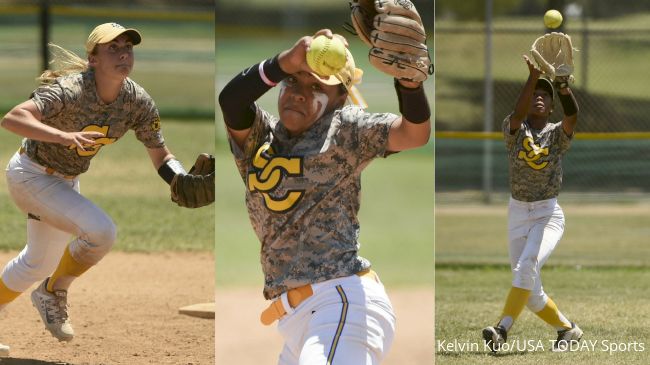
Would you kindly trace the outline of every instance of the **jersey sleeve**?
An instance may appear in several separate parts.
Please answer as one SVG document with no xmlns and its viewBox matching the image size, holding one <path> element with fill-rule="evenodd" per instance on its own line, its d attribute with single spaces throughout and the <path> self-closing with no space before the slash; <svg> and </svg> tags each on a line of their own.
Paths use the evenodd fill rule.
<svg viewBox="0 0 650 365">
<path fill-rule="evenodd" d="M 502 130 L 504 138 L 505 143 L 508 150 L 510 150 L 515 143 L 516 143 L 517 137 L 522 128 L 520 128 L 513 133 L 511 133 L 510 128 L 510 118 L 512 114 L 509 114 L 504 120 L 502 126 Z"/>
<path fill-rule="evenodd" d="M 575 136 L 575 132 L 571 134 L 573 135 L 568 136 L 565 132 L 562 126 L 562 122 L 558 123 L 557 122 L 556 132 L 558 135 L 558 142 L 560 150 L 560 153 L 564 153 L 570 148 L 571 142 L 573 139 L 574 134 Z"/>
<path fill-rule="evenodd" d="M 351 136 L 348 146 L 354 153 L 358 154 L 361 160 L 369 160 L 378 157 L 386 157 L 388 154 L 386 148 L 388 141 L 389 134 L 392 124 L 398 120 L 399 116 L 391 113 L 369 113 L 355 106 L 349 106 L 342 109 L 340 118 L 343 125 L 343 130 L 348 130 Z"/>
<path fill-rule="evenodd" d="M 158 109 L 153 100 L 146 92 L 142 91 L 142 95 L 140 95 L 136 101 L 137 106 L 133 128 L 137 139 L 143 143 L 148 148 L 159 148 L 165 145 L 163 136 L 162 135 L 160 118 Z"/>
<path fill-rule="evenodd" d="M 262 139 L 268 134 L 271 122 L 274 117 L 269 113 L 263 109 L 256 103 L 253 104 L 255 112 L 254 120 L 249 134 L 244 143 L 244 149 L 240 148 L 231 137 L 229 133 L 227 133 L 230 147 L 235 159 L 239 161 L 248 158 L 246 152 L 260 144 Z"/>
<path fill-rule="evenodd" d="M 66 102 L 65 92 L 61 84 L 54 82 L 53 84 L 43 85 L 33 91 L 30 98 L 35 104 L 42 116 L 42 121 L 45 121 L 58 114 L 64 109 Z"/>
</svg>

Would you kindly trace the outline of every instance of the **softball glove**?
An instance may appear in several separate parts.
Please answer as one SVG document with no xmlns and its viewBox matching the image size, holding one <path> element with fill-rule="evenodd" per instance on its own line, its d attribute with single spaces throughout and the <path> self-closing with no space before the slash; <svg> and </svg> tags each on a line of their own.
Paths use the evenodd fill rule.
<svg viewBox="0 0 650 365">
<path fill-rule="evenodd" d="M 558 32 L 553 32 L 539 37 L 535 40 L 530 51 L 534 59 L 541 71 L 554 81 L 567 80 L 574 80 L 572 75 L 574 70 L 573 55 L 574 48 L 573 48 L 570 36 L 566 34 Z"/>
<path fill-rule="evenodd" d="M 197 157 L 194 165 L 187 174 L 178 174 L 174 176 L 170 185 L 172 201 L 183 207 L 192 208 L 196 208 L 211 204 L 215 199 L 214 191 L 215 187 L 215 161 L 214 156 L 203 153 Z"/>
<path fill-rule="evenodd" d="M 426 35 L 421 19 L 413 3 L 408 0 L 350 0 L 352 25 L 360 39 L 370 47 L 369 58 L 371 64 L 379 70 L 401 80 L 414 81 L 420 82 L 426 80 L 429 75 L 433 74 L 433 66 L 430 60 L 428 49 L 425 43 Z"/>
</svg>

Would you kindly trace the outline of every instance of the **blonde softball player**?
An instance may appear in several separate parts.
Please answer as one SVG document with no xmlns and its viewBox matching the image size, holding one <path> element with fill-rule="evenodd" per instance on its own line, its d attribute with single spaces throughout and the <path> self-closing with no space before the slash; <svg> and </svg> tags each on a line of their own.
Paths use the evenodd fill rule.
<svg viewBox="0 0 650 365">
<path fill-rule="evenodd" d="M 278 329 L 285 341 L 278 362 L 284 365 L 353 364 L 379 364 L 392 344 L 395 320 L 391 304 L 376 273 L 370 269 L 370 262 L 358 255 L 360 184 L 362 171 L 373 159 L 426 144 L 430 134 L 430 111 L 421 81 L 394 80 L 402 115 L 369 113 L 355 105 L 343 106 L 352 92 L 358 96 L 353 84 L 358 83 L 361 70 L 357 69 L 349 52 L 345 68 L 338 75 L 325 78 L 315 75 L 306 62 L 305 57 L 313 36 L 304 36 L 291 48 L 243 71 L 221 91 L 219 99 L 236 163 L 246 187 L 246 202 L 252 225 L 261 243 L 261 263 L 265 278 L 264 297 L 272 301 L 261 317 L 262 324 L 269 325 L 278 320 Z M 279 119 L 262 109 L 255 101 L 277 84 L 280 89 L 278 101 Z M 313 35 L 338 36 L 325 29 Z"/>
<path fill-rule="evenodd" d="M 32 303 L 38 310 L 47 329 L 60 341 L 71 341 L 74 334 L 67 312 L 67 291 L 73 281 L 105 256 L 116 240 L 116 226 L 110 217 L 100 208 L 79 193 L 79 176 L 88 169 L 92 158 L 105 146 L 113 144 L 130 129 L 145 146 L 152 162 L 162 178 L 172 186 L 172 200 L 185 207 L 188 193 L 175 191 L 174 185 L 187 178 L 184 170 L 166 146 L 160 128 L 160 119 L 156 105 L 143 88 L 128 78 L 134 64 L 133 46 L 142 42 L 138 30 L 125 28 L 115 23 L 106 23 L 96 27 L 89 36 L 85 45 L 88 62 L 58 47 L 58 58 L 69 66 L 61 70 L 47 71 L 41 76 L 41 86 L 34 91 L 29 99 L 13 108 L 2 120 L 3 127 L 24 137 L 22 145 L 8 163 L 6 175 L 9 192 L 16 205 L 27 215 L 27 244 L 20 254 L 5 266 L 0 279 L 0 310 L 36 282 L 43 281 L 31 295 Z M 206 186 L 210 185 L 210 177 L 190 178 L 199 181 Z M 0 350 L 5 356 L 8 352 L 8 347 L 2 346 Z M 211 183 L 213 188 L 215 179 L 212 174 Z"/>
<path fill-rule="evenodd" d="M 561 312 L 551 298 L 544 292 L 541 279 L 541 269 L 562 237 L 565 221 L 563 212 L 557 201 L 562 179 L 562 157 L 568 150 L 573 137 L 578 115 L 578 105 L 566 80 L 556 83 L 557 95 L 564 112 L 564 117 L 560 123 L 549 123 L 548 119 L 553 109 L 554 86 L 547 78 L 540 78 L 541 72 L 524 55 L 529 71 L 529 77 L 518 99 L 514 112 L 504 119 L 503 130 L 508 153 L 511 193 L 509 205 L 508 222 L 509 249 L 513 276 L 512 284 L 498 325 L 486 327 L 482 333 L 487 346 L 495 353 L 507 339 L 507 333 L 525 306 L 554 328 L 559 333 L 552 349 L 558 351 L 566 350 L 572 341 L 579 341 L 584 332 Z"/>
</svg>

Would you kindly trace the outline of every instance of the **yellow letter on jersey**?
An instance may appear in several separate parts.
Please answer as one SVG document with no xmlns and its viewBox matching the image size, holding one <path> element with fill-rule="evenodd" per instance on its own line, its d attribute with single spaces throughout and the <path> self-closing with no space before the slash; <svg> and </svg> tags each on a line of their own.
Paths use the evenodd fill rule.
<svg viewBox="0 0 650 365">
<path fill-rule="evenodd" d="M 117 138 L 101 137 L 94 140 L 96 144 L 90 145 L 84 145 L 84 150 L 73 144 L 69 146 L 69 149 L 76 149 L 79 156 L 91 156 L 96 154 L 103 145 L 111 144 L 117 140 Z M 102 133 L 106 136 L 109 130 L 109 126 L 88 125 L 82 129 L 82 132 L 98 132 Z"/>
<path fill-rule="evenodd" d="M 284 157 L 272 157 L 273 151 L 269 144 L 265 143 L 258 150 L 252 162 L 257 171 L 248 174 L 248 187 L 249 191 L 259 191 L 263 197 L 267 208 L 276 212 L 283 212 L 292 208 L 300 199 L 304 195 L 304 191 L 289 191 L 283 198 L 275 199 L 268 193 L 278 187 L 282 180 L 282 169 L 290 176 L 298 176 L 302 174 L 302 159 L 299 157 L 288 158 Z"/>
<path fill-rule="evenodd" d="M 539 146 L 535 145 L 533 139 L 530 137 L 526 137 L 523 141 L 523 146 L 526 150 L 528 152 L 520 151 L 517 158 L 525 160 L 530 167 L 536 170 L 542 169 L 548 165 L 548 162 L 546 161 L 539 164 L 535 162 L 543 156 L 541 155 L 548 156 L 549 153 L 548 148 L 540 148 Z"/>
</svg>

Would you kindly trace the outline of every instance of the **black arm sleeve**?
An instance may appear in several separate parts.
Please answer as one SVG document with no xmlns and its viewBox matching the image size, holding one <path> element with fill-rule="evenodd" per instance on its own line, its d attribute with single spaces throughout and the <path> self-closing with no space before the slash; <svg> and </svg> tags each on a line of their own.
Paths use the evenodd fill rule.
<svg viewBox="0 0 650 365">
<path fill-rule="evenodd" d="M 245 130 L 252 126 L 255 116 L 255 109 L 254 102 L 272 88 L 264 82 L 259 72 L 259 64 L 255 64 L 238 75 L 229 82 L 219 94 L 219 102 L 226 125 L 235 130 Z M 274 58 L 265 61 L 263 66 L 266 77 L 273 83 L 278 83 L 288 76 L 279 66 L 277 54 Z"/>
</svg>

